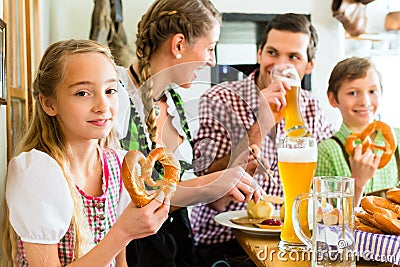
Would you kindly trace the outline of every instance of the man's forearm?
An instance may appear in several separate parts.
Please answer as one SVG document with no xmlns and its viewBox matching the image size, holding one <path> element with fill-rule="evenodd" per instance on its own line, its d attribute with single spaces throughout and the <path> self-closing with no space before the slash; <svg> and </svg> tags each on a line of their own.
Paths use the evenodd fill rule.
<svg viewBox="0 0 400 267">
<path fill-rule="evenodd" d="M 212 162 L 210 166 L 205 171 L 206 174 L 212 173 L 218 171 L 226 169 L 228 167 L 230 159 L 230 154 L 228 154 Z"/>
<path fill-rule="evenodd" d="M 267 134 L 266 130 L 263 135 L 258 123 L 253 124 L 248 131 L 248 138 L 243 138 L 236 146 L 234 150 L 230 153 L 214 161 L 205 171 L 206 174 L 212 173 L 218 171 L 223 170 L 229 167 L 231 167 L 234 161 L 231 161 L 231 159 L 237 159 L 242 153 L 246 151 L 251 144 L 255 144 L 259 147 L 261 147 L 262 141 Z"/>
</svg>

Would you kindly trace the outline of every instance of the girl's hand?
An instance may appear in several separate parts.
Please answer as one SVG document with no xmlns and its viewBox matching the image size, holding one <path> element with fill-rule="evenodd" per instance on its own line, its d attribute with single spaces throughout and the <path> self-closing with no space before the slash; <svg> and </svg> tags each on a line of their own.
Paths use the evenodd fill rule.
<svg viewBox="0 0 400 267">
<path fill-rule="evenodd" d="M 160 191 L 157 197 L 144 207 L 140 208 L 136 207 L 132 202 L 128 205 L 116 223 L 117 227 L 121 227 L 122 230 L 128 235 L 130 240 L 142 238 L 156 233 L 164 222 L 168 217 L 169 210 L 170 206 L 169 199 L 165 197 L 164 192 Z"/>
</svg>

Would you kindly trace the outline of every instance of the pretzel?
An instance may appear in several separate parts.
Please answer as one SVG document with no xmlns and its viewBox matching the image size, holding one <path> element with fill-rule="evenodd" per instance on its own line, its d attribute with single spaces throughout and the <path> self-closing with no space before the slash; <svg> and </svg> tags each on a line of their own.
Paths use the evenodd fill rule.
<svg viewBox="0 0 400 267">
<path fill-rule="evenodd" d="M 383 151 L 380 162 L 377 169 L 379 169 L 385 166 L 390 160 L 392 156 L 396 149 L 397 145 L 396 139 L 392 128 L 388 125 L 380 121 L 374 121 L 367 126 L 362 133 L 358 134 L 352 134 L 348 136 L 346 142 L 345 147 L 349 155 L 353 155 L 357 140 L 361 141 L 363 154 L 368 148 L 374 151 L 379 150 Z M 381 132 L 384 138 L 385 146 L 381 146 L 374 143 L 371 139 L 371 135 L 379 131 Z"/>
<path fill-rule="evenodd" d="M 366 225 L 380 229 L 380 226 L 376 221 L 373 215 L 367 212 L 363 211 L 356 214 L 356 218 L 358 218 L 360 222 L 361 222 Z"/>
<path fill-rule="evenodd" d="M 398 204 L 400 204 L 400 188 L 393 188 L 389 189 L 386 193 L 386 197 L 390 200 Z"/>
<path fill-rule="evenodd" d="M 367 212 L 371 214 L 373 214 L 378 213 L 383 214 L 389 218 L 393 219 L 397 219 L 398 216 L 399 218 L 398 211 L 399 207 L 395 204 L 388 200 L 380 197 L 372 196 L 365 196 L 361 201 L 361 207 Z M 396 212 L 392 210 L 397 210 L 397 212 Z M 393 206 L 396 205 L 397 207 Z"/>
<path fill-rule="evenodd" d="M 357 213 L 355 218 L 354 221 L 354 225 L 356 230 L 373 233 L 376 234 L 383 234 L 384 232 L 380 229 L 376 227 L 364 219 L 362 216 L 366 215 L 362 213 Z M 361 215 L 362 214 L 364 215 Z M 360 216 L 362 217 L 359 217 Z"/>
<path fill-rule="evenodd" d="M 122 167 L 122 180 L 132 200 L 138 207 L 142 207 L 148 204 L 151 200 L 155 198 L 159 190 L 164 191 L 166 196 L 170 196 L 176 191 L 176 185 L 179 181 L 180 165 L 178 161 L 174 158 L 172 153 L 166 149 L 162 147 L 151 150 L 147 158 L 139 151 L 133 150 L 128 151 L 123 160 Z M 151 176 L 153 167 L 156 161 L 158 161 L 164 166 L 164 175 L 163 179 L 154 181 Z M 152 189 L 150 193 L 146 188 L 146 185 L 150 187 L 156 187 L 156 189 Z"/>
<path fill-rule="evenodd" d="M 365 212 L 361 212 L 356 214 L 356 216 L 360 222 L 357 222 L 356 229 L 358 230 L 376 233 L 376 228 L 380 229 L 383 233 L 390 234 L 400 235 L 400 220 L 398 219 L 400 214 L 400 205 L 397 204 L 385 198 L 374 196 L 366 196 L 361 201 L 361 206 Z"/>
<path fill-rule="evenodd" d="M 375 215 L 374 213 L 374 217 L 376 221 L 376 222 L 380 224 L 380 229 L 387 233 L 396 235 L 400 235 L 400 221 L 396 219 L 392 219 L 385 215 L 384 214 L 376 213 Z"/>
</svg>

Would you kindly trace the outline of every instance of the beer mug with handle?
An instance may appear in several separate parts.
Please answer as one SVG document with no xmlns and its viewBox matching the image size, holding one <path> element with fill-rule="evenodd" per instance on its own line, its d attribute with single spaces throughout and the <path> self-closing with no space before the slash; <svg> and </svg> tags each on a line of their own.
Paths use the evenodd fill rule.
<svg viewBox="0 0 400 267">
<path fill-rule="evenodd" d="M 298 195 L 294 201 L 292 213 L 294 229 L 297 235 L 302 241 L 312 252 L 312 266 L 351 267 L 355 267 L 356 263 L 354 231 L 354 179 L 352 178 L 333 176 L 328 176 L 324 177 L 315 177 L 313 180 L 313 186 L 312 193 Z M 301 213 L 305 212 L 300 209 L 302 202 L 308 203 L 308 200 L 312 200 L 313 231 L 311 239 L 307 236 L 301 228 Z"/>
<path fill-rule="evenodd" d="M 310 133 L 303 118 L 300 110 L 299 101 L 301 86 L 301 81 L 297 71 L 295 67 L 291 64 L 277 64 L 271 71 L 271 83 L 274 79 L 278 79 L 285 82 L 290 86 L 290 90 L 287 90 L 286 94 L 286 98 L 287 106 L 283 110 L 278 113 L 276 120 L 283 118 L 281 112 L 285 113 L 284 114 L 285 120 L 285 127 L 286 135 L 291 137 L 300 136 L 306 136 L 310 135 Z M 271 105 L 271 110 L 275 111 L 277 109 Z"/>
</svg>

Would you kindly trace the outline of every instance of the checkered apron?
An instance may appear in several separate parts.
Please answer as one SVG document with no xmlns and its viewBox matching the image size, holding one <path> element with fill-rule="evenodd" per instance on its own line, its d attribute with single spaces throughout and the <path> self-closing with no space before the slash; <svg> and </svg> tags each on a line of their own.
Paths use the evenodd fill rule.
<svg viewBox="0 0 400 267">
<path fill-rule="evenodd" d="M 104 149 L 103 154 L 104 173 L 103 180 L 103 193 L 101 196 L 95 197 L 87 195 L 84 191 L 77 187 L 78 191 L 82 198 L 89 225 L 93 235 L 93 240 L 94 244 L 98 244 L 110 230 L 112 225 L 116 222 L 117 217 L 116 210 L 119 203 L 119 198 L 122 187 L 122 181 L 120 172 L 121 164 L 115 152 L 109 149 Z M 62 266 L 66 266 L 72 262 L 74 258 L 74 226 L 71 224 L 65 235 L 58 244 L 58 255 Z M 16 261 L 18 265 L 16 266 L 29 266 L 26 257 L 24 249 L 23 241 L 19 240 L 18 245 L 18 249 Z M 108 267 L 113 267 L 117 265 L 114 259 Z"/>
</svg>

